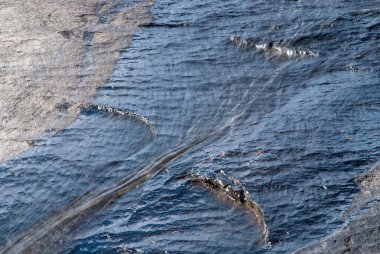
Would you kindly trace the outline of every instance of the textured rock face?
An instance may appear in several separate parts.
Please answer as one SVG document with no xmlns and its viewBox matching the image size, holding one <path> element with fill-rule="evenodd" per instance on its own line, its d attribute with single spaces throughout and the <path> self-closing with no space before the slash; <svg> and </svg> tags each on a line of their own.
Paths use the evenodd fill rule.
<svg viewBox="0 0 380 254">
<path fill-rule="evenodd" d="M 379 234 L 380 236 L 380 222 L 379 218 L 380 210 L 380 206 L 378 202 L 378 198 L 380 193 L 380 165 L 375 165 L 370 171 L 360 176 L 356 177 L 356 181 L 361 190 L 354 199 L 352 207 L 345 215 L 347 220 L 345 225 L 343 227 L 326 238 L 310 246 L 303 248 L 295 253 L 378 253 L 380 249 Z"/>
<path fill-rule="evenodd" d="M 144 0 L 129 8 L 119 10 L 114 7 L 117 1 L 92 0 L 88 1 L 71 0 L 67 1 L 55 0 L 42 1 L 36 0 L 30 1 L 4 1 L 0 2 L 0 116 L 0 161 L 5 161 L 25 150 L 40 136 L 44 133 L 54 133 L 66 126 L 74 119 L 79 111 L 78 105 L 88 102 L 95 94 L 96 88 L 104 84 L 112 73 L 115 60 L 118 58 L 120 50 L 128 46 L 132 34 L 144 23 L 149 22 L 149 10 L 154 1 Z"/>
</svg>

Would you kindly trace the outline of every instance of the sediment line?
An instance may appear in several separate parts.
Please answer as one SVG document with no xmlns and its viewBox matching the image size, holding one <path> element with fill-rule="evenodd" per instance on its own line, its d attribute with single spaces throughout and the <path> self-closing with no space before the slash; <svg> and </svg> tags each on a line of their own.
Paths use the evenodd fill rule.
<svg viewBox="0 0 380 254">
<path fill-rule="evenodd" d="M 111 107 L 103 106 L 105 105 L 89 104 L 85 104 L 87 105 L 82 105 L 80 108 L 83 110 L 94 110 L 109 113 L 116 115 L 124 116 L 133 118 L 137 120 L 146 125 L 149 129 L 154 140 L 156 137 L 156 133 L 157 133 L 155 128 L 146 117 L 145 117 L 133 112 L 120 109 Z"/>
</svg>

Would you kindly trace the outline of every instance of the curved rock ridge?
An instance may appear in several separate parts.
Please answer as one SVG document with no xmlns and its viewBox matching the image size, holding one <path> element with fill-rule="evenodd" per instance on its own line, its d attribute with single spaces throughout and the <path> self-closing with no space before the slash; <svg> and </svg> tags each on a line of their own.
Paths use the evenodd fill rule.
<svg viewBox="0 0 380 254">
<path fill-rule="evenodd" d="M 290 49 L 284 46 L 279 42 L 277 42 L 259 43 L 253 40 L 247 39 L 237 36 L 231 36 L 230 38 L 230 42 L 236 45 L 243 47 L 252 48 L 263 51 L 269 52 L 277 55 L 289 57 L 298 57 L 317 56 L 320 54 L 317 52 L 310 51 L 306 50 L 302 50 Z"/>
<path fill-rule="evenodd" d="M 91 0 L 87 1 L 73 0 L 66 1 L 58 0 L 37 0 L 25 1 L 17 0 L 15 1 L 1 1 L 0 6 L 0 21 L 1 25 L 0 42 L 0 100 L 1 113 L 0 118 L 0 162 L 7 160 L 27 149 L 30 145 L 44 133 L 53 130 L 59 131 L 67 126 L 77 118 L 79 105 L 89 103 L 96 93 L 96 89 L 106 83 L 113 71 L 115 61 L 119 58 L 120 51 L 128 47 L 132 36 L 139 28 L 141 24 L 149 23 L 151 19 L 149 13 L 154 0 L 142 0 L 127 8 L 117 7 L 117 0 Z M 69 105 L 64 111 L 59 105 Z"/>
<path fill-rule="evenodd" d="M 259 242 L 265 244 L 270 244 L 268 240 L 268 228 L 266 224 L 264 215 L 263 211 L 259 205 L 249 197 L 249 193 L 248 192 L 238 179 L 232 176 L 227 176 L 223 170 L 217 170 L 206 175 L 194 172 L 189 172 L 190 181 L 200 184 L 232 200 L 236 205 L 241 207 L 247 210 L 252 217 L 256 225 L 259 227 L 261 236 Z"/>
<path fill-rule="evenodd" d="M 107 107 L 103 105 L 91 104 L 85 104 L 87 105 L 82 105 L 81 108 L 83 110 L 94 110 L 113 114 L 118 115 L 134 118 L 135 119 L 146 125 L 149 129 L 153 138 L 154 140 L 156 136 L 156 130 L 155 128 L 146 117 L 140 115 L 136 113 L 129 111 L 111 107 Z"/>
</svg>

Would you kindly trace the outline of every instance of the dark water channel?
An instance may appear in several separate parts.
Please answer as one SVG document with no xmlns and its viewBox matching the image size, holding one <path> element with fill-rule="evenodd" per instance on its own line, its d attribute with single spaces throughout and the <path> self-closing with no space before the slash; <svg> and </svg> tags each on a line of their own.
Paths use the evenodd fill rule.
<svg viewBox="0 0 380 254">
<path fill-rule="evenodd" d="M 288 253 L 326 236 L 343 224 L 342 213 L 349 207 L 353 196 L 358 190 L 353 178 L 370 167 L 378 160 L 380 151 L 380 46 L 380 1 L 186 1 L 158 0 L 152 10 L 155 25 L 143 27 L 133 37 L 132 45 L 123 52 L 108 83 L 99 89 L 94 103 L 128 110 L 148 118 L 158 133 L 154 141 L 147 126 L 136 120 L 94 111 L 84 111 L 73 125 L 53 136 L 41 137 L 29 151 L 0 166 L 0 246 L 8 246 L 22 234 L 41 234 L 41 253 L 164 253 Z M 222 168 L 227 174 L 237 177 L 264 211 L 272 246 L 257 245 L 258 229 L 245 211 L 225 202 L 220 202 L 207 190 L 181 179 L 191 170 L 205 173 Z M 200 141 L 177 158 L 167 162 L 125 194 L 98 206 L 91 207 L 78 217 L 72 217 L 54 231 L 60 235 L 47 243 L 42 221 L 56 222 L 60 214 L 80 206 L 132 177 L 139 175 L 144 167 L 153 163 L 161 156 L 175 151 L 195 140 Z M 262 43 L 275 42 L 286 48 L 319 52 L 315 57 L 290 57 L 230 43 L 230 36 L 238 36 Z"/>
</svg>

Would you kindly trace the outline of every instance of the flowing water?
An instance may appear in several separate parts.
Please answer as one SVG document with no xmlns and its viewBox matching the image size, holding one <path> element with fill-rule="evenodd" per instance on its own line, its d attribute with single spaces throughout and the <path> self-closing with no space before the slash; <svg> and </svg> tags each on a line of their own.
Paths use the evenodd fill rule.
<svg viewBox="0 0 380 254">
<path fill-rule="evenodd" d="M 359 190 L 353 178 L 371 167 L 380 156 L 380 46 L 380 1 L 245 1 L 231 0 L 189 1 L 157 0 L 151 8 L 152 21 L 141 26 L 133 35 L 130 46 L 124 49 L 115 63 L 114 71 L 108 81 L 98 89 L 92 103 L 132 112 L 141 118 L 99 110 L 94 107 L 82 111 L 74 123 L 52 136 L 43 134 L 29 150 L 0 165 L 0 250 L 5 253 L 183 253 L 289 253 L 327 236 L 344 224 L 345 219 L 342 215 L 351 205 L 354 196 Z M 207 173 L 220 169 L 239 180 L 263 211 L 269 234 L 267 244 L 257 241 L 261 236 L 260 228 L 245 209 L 188 180 L 189 172 Z M 120 1 L 115 10 L 126 8 L 137 1 Z M 288 54 L 286 50 L 318 52 L 312 55 Z M 92 68 L 86 65 L 82 73 Z"/>
</svg>

